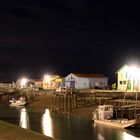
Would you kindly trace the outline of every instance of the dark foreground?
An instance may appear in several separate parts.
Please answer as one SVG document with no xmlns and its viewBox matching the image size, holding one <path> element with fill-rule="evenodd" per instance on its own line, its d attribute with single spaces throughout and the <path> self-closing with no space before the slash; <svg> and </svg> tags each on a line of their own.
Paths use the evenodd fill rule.
<svg viewBox="0 0 140 140">
<path fill-rule="evenodd" d="M 30 130 L 21 128 L 12 124 L 7 123 L 2 121 L 0 121 L 0 140 L 53 140 L 53 138 L 47 137 L 45 136 Z"/>
</svg>

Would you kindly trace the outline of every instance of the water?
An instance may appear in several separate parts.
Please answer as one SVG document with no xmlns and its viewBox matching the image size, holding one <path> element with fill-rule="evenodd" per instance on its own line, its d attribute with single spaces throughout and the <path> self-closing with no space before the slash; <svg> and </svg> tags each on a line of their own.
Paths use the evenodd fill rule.
<svg viewBox="0 0 140 140">
<path fill-rule="evenodd" d="M 40 133 L 45 134 L 43 135 L 54 137 L 61 140 L 78 140 L 76 139 L 83 140 L 127 140 L 131 139 L 132 140 L 136 140 L 140 139 L 140 137 L 139 130 L 125 130 L 115 129 L 108 127 L 104 127 L 100 125 L 94 126 L 91 121 L 92 120 L 81 118 L 83 117 L 77 116 L 70 117 L 68 116 L 51 116 L 49 111 L 48 109 L 44 110 L 44 113 L 40 113 L 32 112 L 27 108 L 16 108 L 5 106 L 0 106 L 0 119 L 10 123 L 12 123 L 22 127 L 23 128 L 27 129 L 31 129 Z"/>
</svg>

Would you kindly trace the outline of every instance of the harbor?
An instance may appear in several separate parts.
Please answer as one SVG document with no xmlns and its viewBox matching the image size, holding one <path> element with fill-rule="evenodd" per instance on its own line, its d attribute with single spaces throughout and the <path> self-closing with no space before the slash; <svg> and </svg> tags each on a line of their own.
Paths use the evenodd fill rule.
<svg viewBox="0 0 140 140">
<path fill-rule="evenodd" d="M 73 112 L 81 108 L 96 107 L 99 105 L 109 104 L 114 106 L 117 110 L 126 110 L 123 108 L 129 108 L 129 109 L 128 113 L 127 111 L 122 115 L 124 115 L 132 117 L 135 117 L 130 114 L 135 114 L 131 112 L 136 112 L 138 116 L 139 115 L 140 103 L 140 92 L 122 92 L 107 90 L 70 90 L 63 93 L 57 93 L 53 90 L 48 90 L 50 91 L 44 90 L 37 90 L 39 91 L 33 90 L 16 90 L 11 92 L 11 88 L 9 91 L 5 91 L 0 89 L 0 90 L 2 94 L 0 94 L 0 102 L 3 104 L 8 104 L 10 99 L 14 98 L 13 97 L 17 99 L 22 96 L 26 98 L 27 105 L 32 106 L 32 104 L 36 104 L 40 98 L 44 98 L 45 96 L 46 102 L 44 101 L 42 104 L 42 106 L 49 108 L 52 112 L 56 113 L 61 113 L 68 114 Z M 118 115 L 116 111 L 116 116 L 120 116 L 118 111 Z"/>
<path fill-rule="evenodd" d="M 88 1 L 84 0 L 68 1 L 55 0 L 57 1 L 33 0 L 12 0 L 3 0 L 0 5 L 1 14 L 0 29 L 0 121 L 0 140 L 52 140 L 50 139 L 65 140 L 136 140 L 140 139 L 140 135 L 138 131 L 140 130 L 140 60 L 139 17 L 139 4 L 133 1 Z"/>
<path fill-rule="evenodd" d="M 89 139 L 92 139 L 93 135 L 92 130 L 95 132 L 100 126 L 104 128 L 103 123 L 100 124 L 95 126 L 93 122 L 92 121 L 92 112 L 100 105 L 107 105 L 111 104 L 112 106 L 116 107 L 118 111 L 115 112 L 115 116 L 118 118 L 122 117 L 130 119 L 132 119 L 136 117 L 136 113 L 138 118 L 139 116 L 139 107 L 140 103 L 139 101 L 140 97 L 140 93 L 138 92 L 122 92 L 107 90 L 88 90 L 90 89 L 84 90 L 69 90 L 65 92 L 61 93 L 56 92 L 53 90 L 48 90 L 50 91 L 44 90 L 29 90 L 25 89 L 13 91 L 11 93 L 11 88 L 10 91 L 6 91 L 2 90 L 0 91 L 4 93 L 0 95 L 0 99 L 2 104 L 1 108 L 1 110 L 3 105 L 7 107 L 8 111 L 7 109 L 8 117 L 4 114 L 0 115 L 1 120 L 8 121 L 9 123 L 13 123 L 21 127 L 20 125 L 20 115 L 22 110 L 26 115 L 27 117 L 28 115 L 28 119 L 26 118 L 28 123 L 24 127 L 40 133 L 47 136 L 51 136 L 53 138 L 63 138 L 60 136 L 55 134 L 55 129 L 52 130 L 52 127 L 50 127 L 50 132 L 46 132 L 44 124 L 48 124 L 49 126 L 50 122 L 45 122 L 46 119 L 42 119 L 46 116 L 47 118 L 47 113 L 49 116 L 49 120 L 54 121 L 58 119 L 60 119 L 63 124 L 63 118 L 66 122 L 71 120 L 71 124 L 76 118 L 76 121 L 82 121 L 81 124 L 82 126 L 82 122 L 86 122 L 88 125 L 88 131 L 90 131 Z M 13 97 L 17 98 L 23 95 L 28 103 L 23 110 L 24 106 L 18 107 L 10 107 L 8 104 L 9 99 L 13 99 L 11 98 Z M 12 119 L 10 119 L 9 110 L 8 108 L 17 112 L 16 118 L 12 115 Z M 78 129 L 76 130 L 78 134 L 75 134 L 79 139 L 80 135 L 78 132 L 80 130 L 79 128 L 79 124 L 76 125 L 78 126 L 73 125 L 73 129 Z M 39 124 L 43 126 L 38 129 L 37 130 Z M 35 124 L 29 124 L 33 122 L 30 120 L 34 120 L 33 123 Z M 115 132 L 119 130 L 117 130 L 116 130 L 113 128 Z M 66 127 L 70 127 L 71 126 L 67 126 L 65 123 Z M 57 126 L 53 126 L 54 129 Z M 73 136 L 69 136 L 70 139 Z M 32 127 L 30 126 L 35 126 L 36 127 Z M 110 129 L 110 126 L 107 128 Z M 37 114 L 37 118 L 35 117 Z M 18 115 L 19 117 L 18 119 L 17 117 Z M 42 120 L 43 122 L 44 122 L 42 125 Z M 122 131 L 120 130 L 118 131 L 120 132 Z M 124 140 L 123 137 L 122 140 Z"/>
<path fill-rule="evenodd" d="M 82 140 L 88 139 L 91 140 L 93 139 L 98 140 L 101 138 L 108 139 L 108 135 L 110 135 L 110 140 L 114 138 L 115 134 L 115 137 L 119 137 L 119 140 L 127 140 L 128 138 L 132 138 L 136 140 L 140 139 L 139 138 L 139 132 L 136 131 L 138 130 L 133 129 L 133 131 L 129 130 L 129 131 L 117 129 L 115 129 L 111 127 L 107 127 L 102 125 L 98 125 L 94 126 L 91 121 L 91 118 L 86 118 L 88 117 L 84 116 L 85 112 L 83 109 L 83 115 L 58 115 L 60 114 L 52 115 L 46 109 L 42 111 L 31 108 L 25 107 L 24 109 L 26 110 L 23 110 L 23 108 L 4 106 L 0 106 L 0 119 L 6 122 L 11 123 L 28 130 L 27 132 L 29 132 L 29 130 L 32 130 L 46 136 L 50 136 L 55 138 L 57 139 L 66 140 L 71 140 L 71 139 L 75 140 L 80 138 Z M 24 132 L 23 134 L 22 134 L 26 139 L 29 134 L 24 136 Z M 16 131 L 12 132 L 11 134 L 15 132 L 16 134 Z M 38 138 L 39 140 L 39 137 L 35 137 Z M 10 130 L 8 129 L 7 129 L 5 130 Z M 32 134 L 31 137 L 32 139 Z"/>
</svg>

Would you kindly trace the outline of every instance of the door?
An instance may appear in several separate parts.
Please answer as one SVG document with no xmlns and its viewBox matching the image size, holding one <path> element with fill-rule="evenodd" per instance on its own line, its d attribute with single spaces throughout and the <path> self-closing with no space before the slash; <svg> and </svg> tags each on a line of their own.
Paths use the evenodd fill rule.
<svg viewBox="0 0 140 140">
<path fill-rule="evenodd" d="M 75 88 L 75 81 L 71 81 L 70 84 L 70 88 Z"/>
</svg>

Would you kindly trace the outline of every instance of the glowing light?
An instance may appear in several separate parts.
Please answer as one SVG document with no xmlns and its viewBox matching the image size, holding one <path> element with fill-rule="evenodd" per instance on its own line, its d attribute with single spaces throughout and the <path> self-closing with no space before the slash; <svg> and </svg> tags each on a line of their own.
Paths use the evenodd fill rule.
<svg viewBox="0 0 140 140">
<path fill-rule="evenodd" d="M 21 110 L 20 117 L 20 125 L 21 127 L 26 129 L 29 128 L 30 128 L 29 123 L 29 118 L 27 113 L 26 108 L 22 108 Z"/>
<path fill-rule="evenodd" d="M 98 135 L 98 140 L 105 140 L 105 139 L 99 132 Z"/>
<path fill-rule="evenodd" d="M 21 81 L 21 88 L 27 87 L 26 86 L 28 80 L 26 79 L 28 78 L 22 78 Z"/>
<path fill-rule="evenodd" d="M 126 69 L 124 71 L 128 73 L 129 80 L 140 80 L 140 68 L 139 68 L 136 66 L 129 66 L 131 67 L 126 67 Z"/>
<path fill-rule="evenodd" d="M 123 139 L 126 140 L 137 140 L 139 139 L 125 132 L 123 134 Z"/>
<path fill-rule="evenodd" d="M 49 84 L 51 81 L 51 77 L 48 75 L 44 75 L 44 81 Z"/>
<path fill-rule="evenodd" d="M 43 113 L 42 122 L 42 126 L 43 134 L 47 136 L 54 137 L 53 130 L 52 119 L 50 113 L 51 112 L 47 109 L 46 108 L 44 115 Z"/>
</svg>

